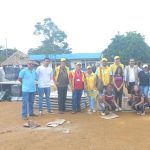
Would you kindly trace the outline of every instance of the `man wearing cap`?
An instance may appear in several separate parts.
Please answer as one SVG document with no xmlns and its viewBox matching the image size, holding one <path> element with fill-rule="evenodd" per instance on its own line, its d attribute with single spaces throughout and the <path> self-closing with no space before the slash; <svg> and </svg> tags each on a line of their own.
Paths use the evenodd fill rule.
<svg viewBox="0 0 150 150">
<path fill-rule="evenodd" d="M 53 71 L 51 67 L 49 66 L 50 62 L 50 59 L 46 57 L 44 60 L 43 65 L 39 66 L 36 70 L 36 73 L 38 82 L 38 86 L 39 102 L 39 114 L 42 115 L 42 106 L 43 96 L 45 93 L 47 108 L 48 113 L 53 113 L 51 109 L 50 99 L 51 85 L 51 81 L 53 78 Z"/>
<path fill-rule="evenodd" d="M 100 89 L 98 89 L 101 93 L 103 91 L 103 87 L 104 89 L 110 82 L 110 68 L 107 64 L 107 58 L 102 58 L 101 61 L 101 66 L 98 67 L 95 73 L 97 76 L 98 80 L 97 81 L 97 85 L 99 86 L 96 86 Z"/>
<path fill-rule="evenodd" d="M 60 66 L 56 67 L 54 75 L 54 82 L 57 87 L 58 95 L 58 103 L 59 113 L 64 113 L 65 109 L 65 104 L 67 93 L 68 86 L 69 82 L 69 69 L 66 65 L 66 60 L 65 58 L 61 58 Z"/>
<path fill-rule="evenodd" d="M 119 56 L 115 56 L 114 59 L 114 65 L 113 63 L 110 67 L 110 71 L 111 81 L 112 83 L 113 76 L 114 76 L 118 66 L 119 66 L 123 69 L 121 70 L 124 70 L 124 66 L 122 63 L 121 65 L 120 58 Z"/>
<path fill-rule="evenodd" d="M 124 74 L 125 87 L 128 89 L 128 94 L 131 94 L 131 91 L 133 87 L 135 84 L 138 85 L 138 73 L 142 70 L 136 65 L 135 64 L 135 60 L 132 58 L 130 58 L 129 63 L 129 65 L 125 67 Z"/>
<path fill-rule="evenodd" d="M 147 97 L 148 96 L 148 92 L 150 84 L 150 72 L 148 68 L 148 65 L 146 64 L 143 65 L 143 70 L 140 71 L 138 75 L 139 79 L 139 85 L 142 93 Z"/>
<path fill-rule="evenodd" d="M 73 70 L 70 74 L 70 85 L 72 89 L 72 112 L 73 114 L 77 112 L 80 112 L 81 111 L 80 104 L 82 93 L 82 92 L 84 88 L 85 80 L 85 76 L 81 69 L 81 64 L 79 61 L 77 64 L 76 62 L 75 70 Z"/>
</svg>

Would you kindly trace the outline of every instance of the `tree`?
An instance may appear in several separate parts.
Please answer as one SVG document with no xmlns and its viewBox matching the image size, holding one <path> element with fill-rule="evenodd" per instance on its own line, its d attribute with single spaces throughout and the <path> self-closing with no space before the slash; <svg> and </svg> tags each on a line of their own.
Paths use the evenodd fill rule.
<svg viewBox="0 0 150 150">
<path fill-rule="evenodd" d="M 17 51 L 18 51 L 16 48 L 12 49 L 11 48 L 5 49 L 2 47 L 0 47 L 0 63 L 7 59 L 9 57 Z"/>
<path fill-rule="evenodd" d="M 108 47 L 108 48 L 103 51 L 103 57 L 106 57 L 110 60 L 108 61 L 113 61 L 114 56 L 119 55 L 121 58 L 122 63 L 127 64 L 129 59 L 129 58 L 133 58 L 138 61 L 146 63 L 150 62 L 150 48 L 145 41 L 145 37 L 139 33 L 133 32 L 128 32 L 124 35 L 122 35 L 119 33 L 113 38 L 111 39 L 112 41 Z"/>
<path fill-rule="evenodd" d="M 67 36 L 64 31 L 60 30 L 53 22 L 50 18 L 45 18 L 41 24 L 41 22 L 37 22 L 37 24 L 35 26 L 36 29 L 33 34 L 39 36 L 40 36 L 45 40 L 41 41 L 42 45 L 37 48 L 33 48 L 28 51 L 29 54 L 40 54 L 38 53 L 47 54 L 56 54 L 71 53 L 71 48 L 70 50 L 68 43 L 64 40 L 68 37 Z"/>
</svg>

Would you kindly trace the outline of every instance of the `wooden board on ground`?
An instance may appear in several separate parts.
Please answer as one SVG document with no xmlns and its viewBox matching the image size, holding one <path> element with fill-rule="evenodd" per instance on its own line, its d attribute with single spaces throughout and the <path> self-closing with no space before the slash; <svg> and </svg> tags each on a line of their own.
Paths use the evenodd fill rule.
<svg viewBox="0 0 150 150">
<path fill-rule="evenodd" d="M 112 119 L 120 117 L 114 113 L 111 112 L 110 114 L 103 116 L 101 116 L 101 118 L 106 119 Z"/>
</svg>

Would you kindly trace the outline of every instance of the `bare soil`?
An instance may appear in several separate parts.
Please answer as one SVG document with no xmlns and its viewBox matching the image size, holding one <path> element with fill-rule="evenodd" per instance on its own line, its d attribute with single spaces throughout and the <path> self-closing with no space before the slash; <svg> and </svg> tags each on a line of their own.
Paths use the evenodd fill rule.
<svg viewBox="0 0 150 150">
<path fill-rule="evenodd" d="M 71 112 L 67 112 L 64 114 L 58 114 L 56 111 L 54 115 L 48 114 L 41 116 L 28 118 L 42 125 L 41 127 L 32 129 L 30 128 L 24 128 L 23 124 L 28 121 L 23 121 L 21 118 L 21 102 L 1 102 L 0 105 L 0 150 L 142 150 L 150 150 L 150 112 L 146 112 L 146 116 L 139 116 L 132 112 L 118 112 L 119 118 L 108 120 L 101 119 L 99 112 L 95 113 L 91 115 L 87 114 L 87 111 L 80 113 L 75 114 L 71 114 Z M 54 128 L 47 128 L 45 124 L 58 118 L 63 119 L 70 122 L 66 122 L 62 125 L 58 127 Z"/>
</svg>

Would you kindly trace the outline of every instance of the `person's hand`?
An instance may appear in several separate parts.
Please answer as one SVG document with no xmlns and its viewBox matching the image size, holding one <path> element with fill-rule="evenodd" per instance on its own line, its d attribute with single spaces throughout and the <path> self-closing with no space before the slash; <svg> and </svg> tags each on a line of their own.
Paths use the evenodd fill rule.
<svg viewBox="0 0 150 150">
<path fill-rule="evenodd" d="M 125 88 L 128 88 L 128 85 L 126 81 L 124 82 Z"/>
<path fill-rule="evenodd" d="M 118 93 L 120 90 L 120 88 L 117 88 Z"/>
</svg>

